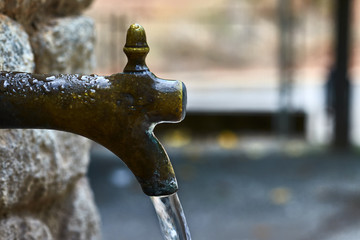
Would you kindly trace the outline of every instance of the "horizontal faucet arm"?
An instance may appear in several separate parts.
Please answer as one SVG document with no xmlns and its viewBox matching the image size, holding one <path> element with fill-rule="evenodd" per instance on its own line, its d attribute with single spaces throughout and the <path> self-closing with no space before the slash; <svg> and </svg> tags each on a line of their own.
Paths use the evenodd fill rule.
<svg viewBox="0 0 360 240">
<path fill-rule="evenodd" d="M 177 187 L 175 175 L 167 154 L 159 142 L 154 136 L 152 131 L 155 125 L 161 122 L 177 122 L 184 118 L 186 95 L 182 82 L 159 79 L 149 72 L 140 74 L 124 73 L 115 74 L 110 76 L 84 75 L 68 75 L 64 74 L 54 75 L 47 75 L 13 72 L 0 72 L 0 128 L 27 128 L 52 129 L 70 132 L 81 135 L 93 140 L 106 147 L 122 159 L 132 171 L 139 181 L 145 193 L 149 195 L 165 195 L 176 191 Z"/>
</svg>

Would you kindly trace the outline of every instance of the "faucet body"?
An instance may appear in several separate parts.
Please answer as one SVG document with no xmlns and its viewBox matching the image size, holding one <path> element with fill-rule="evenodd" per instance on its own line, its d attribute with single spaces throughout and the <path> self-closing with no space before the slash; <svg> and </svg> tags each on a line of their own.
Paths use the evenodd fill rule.
<svg viewBox="0 0 360 240">
<path fill-rule="evenodd" d="M 186 90 L 183 82 L 161 79 L 152 74 L 145 65 L 143 53 L 136 46 L 127 53 L 129 61 L 124 73 L 119 73 L 108 76 L 69 74 L 49 75 L 14 72 L 0 72 L 0 128 L 25 128 L 52 129 L 70 132 L 84 136 L 104 146 L 121 158 L 134 174 L 141 185 L 144 192 L 151 196 L 167 195 L 177 191 L 177 184 L 174 172 L 169 159 L 164 149 L 152 132 L 155 125 L 162 122 L 179 122 L 184 118 L 186 103 Z M 128 31 L 128 41 L 141 35 L 139 41 L 144 41 L 145 34 L 143 28 L 133 24 Z"/>
</svg>

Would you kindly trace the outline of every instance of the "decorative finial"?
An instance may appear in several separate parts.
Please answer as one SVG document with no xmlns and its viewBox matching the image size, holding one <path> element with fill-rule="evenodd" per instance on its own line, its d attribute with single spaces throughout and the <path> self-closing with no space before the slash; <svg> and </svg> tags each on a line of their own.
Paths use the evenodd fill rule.
<svg viewBox="0 0 360 240">
<path fill-rule="evenodd" d="M 144 28 L 140 25 L 135 23 L 131 25 L 127 32 L 126 43 L 123 49 L 128 58 L 128 62 L 124 69 L 124 72 L 136 72 L 147 71 L 149 70 L 145 63 L 145 59 L 149 51 L 149 46 L 147 45 L 146 36 Z"/>
</svg>

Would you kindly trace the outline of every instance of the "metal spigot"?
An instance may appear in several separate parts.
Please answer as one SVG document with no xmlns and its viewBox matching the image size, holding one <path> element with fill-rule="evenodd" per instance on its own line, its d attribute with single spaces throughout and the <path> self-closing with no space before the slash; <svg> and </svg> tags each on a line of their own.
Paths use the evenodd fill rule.
<svg viewBox="0 0 360 240">
<path fill-rule="evenodd" d="M 70 132 L 84 136 L 104 146 L 121 158 L 134 174 L 141 185 L 144 193 L 150 196 L 168 195 L 177 191 L 177 183 L 173 169 L 167 154 L 161 144 L 153 134 L 153 130 L 156 124 L 164 122 L 179 122 L 184 118 L 186 103 L 186 89 L 183 83 L 178 81 L 160 79 L 150 72 L 145 62 L 145 58 L 149 50 L 146 40 L 144 28 L 137 24 L 132 24 L 127 33 L 127 39 L 124 51 L 128 57 L 128 62 L 123 73 L 117 73 L 110 76 L 67 74 L 52 75 L 48 74 L 36 74 L 17 72 L 0 72 L 0 128 L 18 128 L 51 129 Z"/>
</svg>

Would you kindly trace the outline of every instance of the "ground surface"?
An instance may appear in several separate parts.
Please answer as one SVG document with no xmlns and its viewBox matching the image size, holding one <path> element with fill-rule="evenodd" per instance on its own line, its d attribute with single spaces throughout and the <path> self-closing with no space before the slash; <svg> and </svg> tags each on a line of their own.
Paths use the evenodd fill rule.
<svg viewBox="0 0 360 240">
<path fill-rule="evenodd" d="M 183 205 L 194 240 L 210 239 L 245 240 L 354 240 L 360 239 L 360 155 L 356 153 L 338 154 L 323 152 L 302 153 L 298 151 L 262 154 L 258 155 L 247 154 L 240 150 L 224 151 L 214 148 L 187 151 L 186 149 L 174 149 L 168 148 L 178 179 L 180 187 L 179 195 Z M 104 240 L 147 239 L 161 239 L 156 217 L 150 201 L 141 191 L 139 186 L 127 169 L 111 155 L 95 150 L 90 168 L 89 175 L 103 222 L 103 232 Z"/>
</svg>

